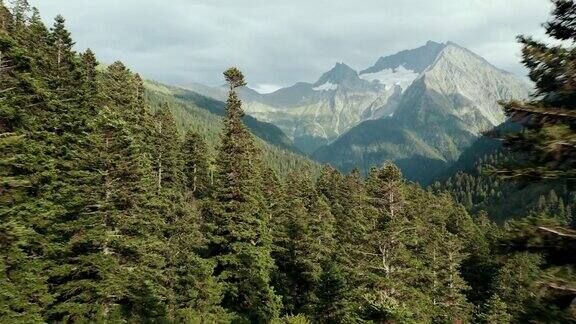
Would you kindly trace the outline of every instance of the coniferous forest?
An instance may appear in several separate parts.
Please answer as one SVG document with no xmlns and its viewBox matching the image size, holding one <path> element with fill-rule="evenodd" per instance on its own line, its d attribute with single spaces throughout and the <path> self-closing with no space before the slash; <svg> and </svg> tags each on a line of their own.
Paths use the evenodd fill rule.
<svg viewBox="0 0 576 324">
<path fill-rule="evenodd" d="M 486 323 L 576 323 L 576 200 L 574 193 L 576 126 L 576 48 L 576 4 L 570 0 L 557 0 L 549 23 L 543 24 L 548 35 L 562 45 L 549 46 L 529 37 L 520 37 L 524 62 L 537 89 L 530 101 L 503 103 L 509 117 L 525 124 L 521 131 L 504 135 L 502 152 L 483 158 L 471 173 L 461 172 L 427 189 L 405 180 L 400 169 L 391 162 L 372 168 L 366 177 L 357 169 L 346 175 L 329 166 L 318 167 L 313 163 L 282 163 L 283 154 L 277 154 L 274 161 L 244 124 L 244 112 L 237 90 L 246 84 L 243 73 L 234 67 L 223 73 L 229 91 L 219 139 L 207 141 L 202 131 L 183 130 L 168 101 L 150 100 L 140 76 L 118 61 L 104 67 L 90 49 L 79 54 L 62 15 L 55 18 L 53 26 L 45 26 L 37 9 L 30 8 L 26 0 L 15 1 L 12 6 L 0 3 L 0 323 Z M 506 197 L 513 197 L 516 210 L 506 209 Z"/>
</svg>

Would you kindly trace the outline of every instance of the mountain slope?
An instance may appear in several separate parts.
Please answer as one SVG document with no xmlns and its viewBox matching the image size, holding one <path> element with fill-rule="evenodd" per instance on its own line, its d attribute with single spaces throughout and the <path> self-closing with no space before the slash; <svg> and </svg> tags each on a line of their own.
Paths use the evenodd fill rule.
<svg viewBox="0 0 576 324">
<path fill-rule="evenodd" d="M 562 181 L 531 182 L 523 181 L 505 180 L 485 173 L 483 168 L 496 165 L 506 159 L 514 158 L 515 155 L 505 151 L 502 147 L 502 141 L 486 136 L 480 136 L 473 144 L 462 153 L 458 160 L 454 163 L 429 186 L 435 193 L 449 192 L 455 200 L 465 206 L 471 213 L 487 212 L 492 219 L 500 223 L 516 218 L 522 218 L 534 213 L 549 213 L 565 217 L 570 220 L 572 211 L 576 206 L 576 196 L 573 189 L 566 183 Z M 494 132 L 502 136 L 511 132 L 517 132 L 522 128 L 521 124 L 508 121 L 495 128 Z"/>
<path fill-rule="evenodd" d="M 338 63 L 313 83 L 301 82 L 269 94 L 260 94 L 248 88 L 243 89 L 241 93 L 248 113 L 260 120 L 275 124 L 293 141 L 294 145 L 320 162 L 329 163 L 345 171 L 359 165 L 365 172 L 370 166 L 380 164 L 385 160 L 392 160 L 403 166 L 403 170 L 409 179 L 426 182 L 442 172 L 459 157 L 462 152 L 473 143 L 481 133 L 503 123 L 505 116 L 497 101 L 526 98 L 529 93 L 528 85 L 513 75 L 495 67 L 478 55 L 454 43 L 449 42 L 444 44 L 430 41 L 418 48 L 379 58 L 372 66 L 358 72 L 343 63 Z M 210 96 L 224 96 L 224 90 L 205 89 L 197 85 L 193 88 Z"/>
<path fill-rule="evenodd" d="M 162 104 L 168 103 L 181 131 L 193 130 L 203 136 L 212 150 L 218 145 L 220 140 L 219 135 L 222 128 L 222 117 L 224 113 L 224 103 L 198 94 L 188 90 L 165 85 L 152 81 L 146 81 L 145 84 L 147 101 L 155 111 Z M 272 124 L 261 122 L 250 116 L 245 116 L 244 121 L 253 133 L 260 139 L 259 144 L 263 152 L 265 162 L 284 178 L 291 172 L 306 168 L 316 172 L 319 168 L 318 164 L 299 154 L 290 141 L 282 131 Z"/>
<path fill-rule="evenodd" d="M 332 69 L 325 73 L 314 83 L 300 82 L 269 94 L 259 94 L 248 88 L 244 88 L 240 93 L 245 105 L 246 112 L 260 120 L 272 123 L 278 126 L 291 138 L 299 149 L 310 154 L 323 145 L 328 143 L 362 121 L 368 119 L 375 118 L 392 113 L 397 105 L 398 100 L 401 93 L 400 88 L 362 79 L 355 70 L 343 63 L 336 63 Z M 223 96 L 221 90 L 195 84 L 191 84 L 185 87 L 215 98 Z"/>
<path fill-rule="evenodd" d="M 513 75 L 497 68 L 472 52 L 453 43 L 448 43 L 431 66 L 422 74 L 421 78 L 427 91 L 420 104 L 416 106 L 407 106 L 398 110 L 398 118 L 418 120 L 420 116 L 435 114 L 425 105 L 430 101 L 435 101 L 439 103 L 438 107 L 441 111 L 457 117 L 462 120 L 472 132 L 477 133 L 488 128 L 498 125 L 504 121 L 504 112 L 496 103 L 500 100 L 514 98 L 525 98 L 528 93 L 527 85 Z"/>
<path fill-rule="evenodd" d="M 330 163 L 345 171 L 357 166 L 366 169 L 367 166 L 380 164 L 386 160 L 395 161 L 403 166 L 403 170 L 409 179 L 426 183 L 439 174 L 459 157 L 462 152 L 473 143 L 481 132 L 491 129 L 504 121 L 504 115 L 498 104 L 499 100 L 521 99 L 527 97 L 529 91 L 527 85 L 512 75 L 496 68 L 477 55 L 453 43 L 448 43 L 439 51 L 435 61 L 405 90 L 393 116 L 374 121 L 361 123 L 332 143 L 316 151 L 313 158 L 321 162 Z"/>
<path fill-rule="evenodd" d="M 342 63 L 337 63 L 331 70 L 325 73 L 314 83 L 300 82 L 290 87 L 281 89 L 270 94 L 263 95 L 259 98 L 246 99 L 246 111 L 259 119 L 271 122 L 277 125 L 289 136 L 293 138 L 296 146 L 310 154 L 319 147 L 336 138 L 361 121 L 372 104 L 379 100 L 383 106 L 394 96 L 394 90 L 387 91 L 383 85 L 370 82 L 360 78 L 355 70 Z"/>
</svg>

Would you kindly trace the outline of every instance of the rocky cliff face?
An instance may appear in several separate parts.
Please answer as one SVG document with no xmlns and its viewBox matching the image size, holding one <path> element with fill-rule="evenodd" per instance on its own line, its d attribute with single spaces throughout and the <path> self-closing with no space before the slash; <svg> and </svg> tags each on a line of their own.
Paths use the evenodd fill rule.
<svg viewBox="0 0 576 324">
<path fill-rule="evenodd" d="M 467 125 L 467 129 L 476 134 L 489 128 L 503 123 L 505 117 L 502 109 L 497 104 L 499 100 L 508 100 L 512 98 L 523 98 L 527 96 L 528 90 L 527 85 L 515 76 L 493 66 L 477 55 L 453 43 L 448 43 L 440 53 L 435 61 L 420 76 L 428 94 L 441 97 L 447 101 L 440 109 L 459 118 Z M 435 99 L 428 97 L 421 100 L 421 105 L 416 107 L 405 107 L 397 113 L 405 119 L 412 119 L 419 115 L 426 114 L 427 102 Z"/>
</svg>

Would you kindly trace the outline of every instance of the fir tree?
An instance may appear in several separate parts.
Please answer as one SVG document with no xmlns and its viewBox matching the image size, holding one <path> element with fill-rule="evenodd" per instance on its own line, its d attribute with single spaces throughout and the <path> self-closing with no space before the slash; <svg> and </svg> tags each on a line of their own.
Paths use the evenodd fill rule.
<svg viewBox="0 0 576 324">
<path fill-rule="evenodd" d="M 407 245 L 413 238 L 416 232 L 416 228 L 402 212 L 401 205 L 403 201 L 403 181 L 398 168 L 388 162 L 380 169 L 372 168 L 367 183 L 371 203 L 376 211 L 367 231 L 365 244 L 361 246 L 360 253 L 363 257 L 360 261 L 362 274 L 366 281 L 365 305 L 367 318 L 378 321 L 391 320 L 423 320 L 433 314 L 422 314 L 421 310 L 417 309 L 418 303 L 422 303 L 421 298 L 413 283 L 418 267 L 418 261 Z M 410 306 L 404 302 L 410 300 Z"/>
<path fill-rule="evenodd" d="M 306 174 L 302 176 L 293 175 L 287 186 L 293 189 L 295 194 L 287 199 L 287 212 L 278 227 L 279 236 L 283 239 L 278 241 L 279 251 L 276 258 L 279 270 L 283 278 L 278 285 L 285 302 L 285 312 L 289 314 L 294 313 L 300 313 L 313 314 L 318 297 L 319 281 L 323 271 L 322 265 L 327 263 L 332 258 L 334 247 L 334 220 L 327 202 L 323 195 L 317 192 L 310 175 Z"/>
<path fill-rule="evenodd" d="M 493 295 L 486 304 L 483 308 L 483 310 L 479 317 L 481 323 L 509 324 L 512 320 L 511 316 L 508 312 L 508 306 L 502 301 L 498 295 Z"/>
<path fill-rule="evenodd" d="M 271 256 L 271 239 L 268 230 L 269 217 L 263 200 L 262 183 L 259 174 L 261 170 L 258 151 L 251 135 L 242 122 L 243 113 L 236 89 L 245 84 L 244 77 L 238 69 L 230 68 L 224 74 L 230 89 L 226 108 L 227 112 L 220 150 L 216 161 L 217 177 L 214 203 L 207 218 L 212 227 L 210 253 L 218 262 L 216 274 L 220 282 L 224 285 L 223 306 L 238 313 L 241 317 L 254 322 L 266 322 L 278 316 L 281 302 L 270 285 L 271 272 L 274 266 Z"/>
<path fill-rule="evenodd" d="M 36 74 L 33 68 L 35 57 L 31 49 L 13 37 L 14 33 L 7 30 L 13 19 L 12 14 L 0 3 L 0 14 L 2 21 L 2 30 L 0 30 L 0 101 L 0 191 L 0 265 L 0 322 L 42 322 L 42 313 L 50 302 L 52 297 L 48 290 L 46 270 L 47 264 L 45 257 L 47 242 L 44 233 L 47 221 L 58 209 L 44 195 L 44 186 L 52 181 L 53 173 L 53 160 L 43 149 L 48 141 L 48 137 L 41 133 L 39 126 L 46 111 L 44 102 L 40 101 L 35 109 L 28 109 L 33 98 L 38 98 L 46 89 L 40 75 Z M 28 4 L 22 0 L 20 4 Z"/>
<path fill-rule="evenodd" d="M 203 198 L 210 195 L 210 189 L 212 185 L 212 181 L 211 172 L 209 164 L 209 156 L 207 145 L 201 136 L 196 133 L 188 131 L 186 135 L 182 148 L 182 152 L 185 162 L 184 171 L 186 180 L 185 183 L 187 190 L 194 197 L 199 198 Z"/>
<path fill-rule="evenodd" d="M 540 266 L 543 260 L 540 256 L 532 254 L 523 253 L 511 257 L 504 265 L 495 279 L 494 284 L 496 294 L 500 297 L 501 301 L 507 305 L 508 312 L 512 318 L 514 322 L 521 322 L 526 319 L 535 316 L 531 312 L 539 312 L 538 307 L 539 302 L 536 292 L 536 280 L 541 274 Z"/>
<path fill-rule="evenodd" d="M 83 105 L 94 111 L 98 109 L 102 102 L 99 80 L 100 76 L 97 68 L 99 64 L 94 53 L 91 49 L 87 49 L 81 56 L 81 70 L 83 83 L 82 88 L 83 97 L 82 99 Z"/>
<path fill-rule="evenodd" d="M 573 83 L 575 70 L 573 65 L 576 55 L 576 49 L 572 44 L 567 46 L 557 45 L 552 46 L 521 35 L 518 39 L 523 46 L 523 63 L 530 70 L 529 77 L 536 85 L 535 99 L 530 102 L 522 103 L 514 101 L 504 105 L 507 115 L 518 120 L 526 120 L 523 131 L 506 137 L 506 146 L 521 154 L 522 158 L 500 169 L 498 173 L 507 177 L 522 177 L 530 179 L 573 179 L 576 163 L 574 157 L 576 153 L 572 144 L 575 140 L 574 127 L 576 99 Z M 572 42 L 576 39 L 576 28 L 574 28 L 574 12 L 576 12 L 576 3 L 571 0 L 553 0 L 554 7 L 551 20 L 544 25 L 547 35 L 556 40 Z"/>
<path fill-rule="evenodd" d="M 323 323 L 357 323 L 362 321 L 358 314 L 358 310 L 354 308 L 354 304 L 348 303 L 351 299 L 348 295 L 350 292 L 351 283 L 345 272 L 334 262 L 329 261 L 325 266 L 319 281 L 318 294 L 318 301 L 315 306 L 315 315 L 318 322 Z"/>
<path fill-rule="evenodd" d="M 184 166 L 180 148 L 181 146 L 180 137 L 174 120 L 172 114 L 168 105 L 163 105 L 161 109 L 157 111 L 154 117 L 155 124 L 154 143 L 154 153 L 156 180 L 156 186 L 159 193 L 165 188 L 182 192 L 184 183 L 182 182 L 183 178 L 182 174 Z"/>
<path fill-rule="evenodd" d="M 31 8 L 29 2 L 26 0 L 14 0 L 12 3 L 12 12 L 16 26 L 17 26 L 22 29 L 25 28 L 25 24 L 26 24 L 29 12 Z"/>
</svg>

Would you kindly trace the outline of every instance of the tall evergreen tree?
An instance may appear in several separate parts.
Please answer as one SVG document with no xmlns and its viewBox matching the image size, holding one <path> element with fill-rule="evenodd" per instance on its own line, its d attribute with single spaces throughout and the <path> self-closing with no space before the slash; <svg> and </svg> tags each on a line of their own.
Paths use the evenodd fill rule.
<svg viewBox="0 0 576 324">
<path fill-rule="evenodd" d="M 29 12 L 31 8 L 28 0 L 16 0 L 12 2 L 12 12 L 14 19 L 15 24 L 21 29 L 25 28 L 25 24 L 26 24 Z"/>
<path fill-rule="evenodd" d="M 216 275 L 224 286 L 223 306 L 237 313 L 241 317 L 254 322 L 266 322 L 278 316 L 281 303 L 270 284 L 271 274 L 274 264 L 271 255 L 271 238 L 268 229 L 269 217 L 263 200 L 260 159 L 258 150 L 251 135 L 242 122 L 244 114 L 236 89 L 246 84 L 242 74 L 237 68 L 232 68 L 223 73 L 229 86 L 229 96 L 227 101 L 225 125 L 221 138 L 222 142 L 216 162 L 217 175 L 214 204 L 211 206 L 208 221 L 211 227 L 211 254 L 217 261 Z"/>
<path fill-rule="evenodd" d="M 415 235 L 416 229 L 402 211 L 401 207 L 404 201 L 403 182 L 399 169 L 391 163 L 387 163 L 381 168 L 372 168 L 367 182 L 370 198 L 370 202 L 376 211 L 367 231 L 365 244 L 361 248 L 362 277 L 366 278 L 366 310 L 368 318 L 379 321 L 390 320 L 424 320 L 431 314 L 423 314 L 417 303 L 424 297 L 416 290 L 413 283 L 419 267 L 418 261 L 407 245 Z"/>
<path fill-rule="evenodd" d="M 180 149 L 181 145 L 180 137 L 174 120 L 168 104 L 162 106 L 160 110 L 156 111 L 155 118 L 154 148 L 155 171 L 157 179 L 156 184 L 159 194 L 164 187 L 182 192 L 184 187 L 182 171 L 184 167 L 182 153 Z"/>
<path fill-rule="evenodd" d="M 46 227 L 45 219 L 55 212 L 56 207 L 47 200 L 42 190 L 46 183 L 50 183 L 53 173 L 53 159 L 42 151 L 47 138 L 40 134 L 39 126 L 45 111 L 45 104 L 41 101 L 35 102 L 39 106 L 29 109 L 33 98 L 38 98 L 47 89 L 33 69 L 34 57 L 32 50 L 13 37 L 12 24 L 15 18 L 0 2 L 0 201 L 0 322 L 41 322 L 44 308 L 51 302 L 51 296 L 48 291 L 46 269 L 48 265 L 45 261 L 46 243 L 43 231 Z"/>
<path fill-rule="evenodd" d="M 498 295 L 493 295 L 489 300 L 483 307 L 480 316 L 480 322 L 488 324 L 488 323 L 501 324 L 509 324 L 512 320 L 512 316 L 508 312 L 508 306 L 502 301 Z"/>
</svg>

